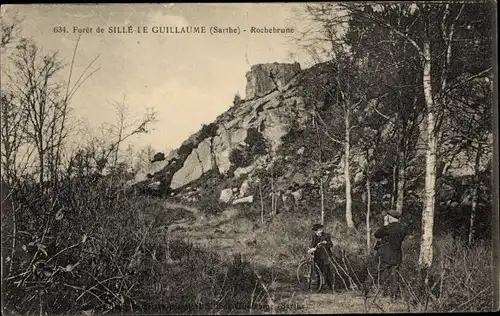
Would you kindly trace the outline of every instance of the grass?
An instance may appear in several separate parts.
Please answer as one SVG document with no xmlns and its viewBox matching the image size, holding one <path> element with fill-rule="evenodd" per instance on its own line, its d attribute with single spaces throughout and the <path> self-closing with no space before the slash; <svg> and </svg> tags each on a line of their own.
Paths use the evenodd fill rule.
<svg viewBox="0 0 500 316">
<path fill-rule="evenodd" d="M 428 272 L 430 281 L 427 287 L 421 287 L 418 264 L 419 238 L 407 238 L 404 243 L 404 257 L 399 276 L 401 299 L 406 311 L 423 311 L 438 312 L 461 311 L 489 311 L 493 310 L 492 257 L 491 243 L 479 242 L 470 247 L 446 234 L 436 236 L 434 263 Z M 313 220 L 307 217 L 296 214 L 281 213 L 260 227 L 254 234 L 256 241 L 252 257 L 253 262 L 269 267 L 280 267 L 280 282 L 294 282 L 294 273 L 299 262 L 306 258 L 306 250 L 309 245 Z M 366 251 L 365 234 L 363 230 L 358 231 L 349 229 L 341 222 L 331 220 L 325 224 L 324 230 L 332 235 L 334 246 L 334 260 L 337 266 L 336 289 L 344 293 L 359 294 L 359 286 L 366 276 L 366 266 L 374 253 Z M 399 308 L 389 304 L 384 296 L 377 296 L 373 305 L 380 304 L 383 309 Z M 247 219 L 259 220 L 259 216 L 255 213 L 243 215 Z M 241 218 L 233 222 L 237 228 Z M 372 296 L 379 290 L 374 288 Z M 372 307 L 375 311 L 380 309 Z"/>
<path fill-rule="evenodd" d="M 299 262 L 305 258 L 312 231 L 313 218 L 295 213 L 283 212 L 273 217 L 266 216 L 264 224 L 260 223 L 260 207 L 248 207 L 243 210 L 227 209 L 218 213 L 221 221 L 218 228 L 226 232 L 236 231 L 248 241 L 241 250 L 242 257 L 226 255 L 196 245 L 189 241 L 173 238 L 164 227 L 188 215 L 181 209 L 164 210 L 162 199 L 120 195 L 119 191 L 108 190 L 108 183 L 75 183 L 73 188 L 64 187 L 53 197 L 41 194 L 31 188 L 21 191 L 15 201 L 16 231 L 12 225 L 13 213 L 2 212 L 2 248 L 4 279 L 3 288 L 5 314 L 31 314 L 43 312 L 50 314 L 73 314 L 93 309 L 96 313 L 220 313 L 259 311 L 265 312 L 264 306 L 272 306 L 271 302 L 288 302 L 289 306 L 300 305 L 313 297 L 293 297 L 290 292 L 296 289 L 295 270 Z M 402 301 L 409 311 L 490 311 L 493 307 L 491 244 L 480 242 L 468 247 L 448 235 L 438 235 L 436 239 L 434 262 L 429 272 L 429 286 L 421 288 L 418 272 L 418 238 L 406 239 L 404 246 L 404 261 L 401 269 Z M 361 304 L 356 297 L 368 258 L 365 249 L 364 232 L 349 229 L 340 221 L 329 219 L 325 224 L 325 231 L 331 233 L 334 241 L 334 256 L 338 269 L 337 287 L 345 307 Z M 374 300 L 374 310 L 397 311 L 382 295 Z M 297 312 L 289 307 L 286 312 Z M 316 304 L 329 304 L 325 300 Z"/>
</svg>

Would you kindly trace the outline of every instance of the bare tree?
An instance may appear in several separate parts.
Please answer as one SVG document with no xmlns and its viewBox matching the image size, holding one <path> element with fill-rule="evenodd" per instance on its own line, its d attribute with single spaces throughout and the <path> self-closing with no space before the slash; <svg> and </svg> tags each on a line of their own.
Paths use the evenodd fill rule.
<svg viewBox="0 0 500 316">
<path fill-rule="evenodd" d="M 157 112 L 153 109 L 148 109 L 142 118 L 138 119 L 135 115 L 131 114 L 130 106 L 125 101 L 125 96 L 120 104 L 119 102 L 113 101 L 113 105 L 115 108 L 117 118 L 117 122 L 114 124 L 107 124 L 107 131 L 114 140 L 109 145 L 109 154 L 113 156 L 110 167 L 112 172 L 117 168 L 120 154 L 120 146 L 128 139 L 132 136 L 150 132 L 149 131 L 151 125 L 156 122 Z"/>
<path fill-rule="evenodd" d="M 33 161 L 37 167 L 38 181 L 43 186 L 47 179 L 56 183 L 60 166 L 62 153 L 64 149 L 64 143 L 68 135 L 68 118 L 70 110 L 69 105 L 73 96 L 79 88 L 95 71 L 87 75 L 86 72 L 93 62 L 89 66 L 70 89 L 70 84 L 74 62 L 79 40 L 76 45 L 70 69 L 69 78 L 66 88 L 57 81 L 56 76 L 64 69 L 64 64 L 55 53 L 47 54 L 41 51 L 37 44 L 31 40 L 21 39 L 10 59 L 13 66 L 13 71 L 4 73 L 8 80 L 4 87 L 10 91 L 9 95 L 13 96 L 10 102 L 11 106 L 14 102 L 18 105 L 19 116 L 9 116 L 5 119 L 17 119 L 20 124 L 16 125 L 16 131 L 10 130 L 9 132 L 17 137 L 21 134 L 27 145 L 24 150 L 29 151 L 31 146 L 35 149 L 36 159 Z M 6 122 L 8 126 L 13 127 L 12 123 Z M 4 139 L 9 140 L 9 136 Z"/>
<path fill-rule="evenodd" d="M 155 152 L 154 148 L 150 145 L 149 144 L 144 147 L 138 150 L 136 154 L 135 153 L 134 169 L 137 173 L 140 170 L 144 170 L 150 167 L 156 151 Z"/>
<path fill-rule="evenodd" d="M 10 10 L 6 9 L 5 11 L 0 14 L 0 34 L 1 40 L 0 45 L 0 49 L 4 50 L 14 44 L 20 39 L 20 35 L 22 20 L 18 18 L 17 14 L 15 12 L 11 18 Z"/>
<path fill-rule="evenodd" d="M 19 127 L 22 123 L 23 119 L 19 104 L 15 104 L 15 97 L 7 91 L 2 91 L 1 101 L 1 143 L 2 147 L 1 154 L 2 177 L 6 183 L 11 184 L 16 179 L 18 174 L 17 159 L 20 147 L 23 145 L 23 137 Z"/>
</svg>

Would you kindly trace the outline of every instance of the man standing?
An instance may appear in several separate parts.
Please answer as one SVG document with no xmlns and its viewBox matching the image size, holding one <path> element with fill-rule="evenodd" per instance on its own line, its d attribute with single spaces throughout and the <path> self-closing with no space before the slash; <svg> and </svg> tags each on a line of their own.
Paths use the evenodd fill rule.
<svg viewBox="0 0 500 316">
<path fill-rule="evenodd" d="M 330 290 L 334 290 L 333 283 L 333 276 L 331 264 L 332 249 L 333 245 L 331 235 L 323 231 L 323 225 L 319 224 L 314 224 L 312 229 L 314 232 L 311 239 L 310 250 L 309 248 L 308 253 L 314 253 L 314 261 L 318 266 L 321 271 L 325 277 L 326 284 L 329 286 Z"/>
<path fill-rule="evenodd" d="M 365 280 L 363 287 L 363 292 L 366 296 L 370 290 L 371 282 L 370 274 L 376 282 L 380 282 L 380 284 L 385 286 L 388 281 L 390 284 L 391 295 L 393 298 L 397 296 L 397 282 L 395 273 L 399 270 L 399 266 L 402 260 L 402 243 L 406 235 L 406 229 L 399 221 L 400 213 L 394 210 L 390 210 L 384 217 L 384 226 L 377 230 L 373 235 L 380 240 L 378 240 L 375 247 L 376 253 L 375 257 L 369 270 L 369 274 Z"/>
</svg>

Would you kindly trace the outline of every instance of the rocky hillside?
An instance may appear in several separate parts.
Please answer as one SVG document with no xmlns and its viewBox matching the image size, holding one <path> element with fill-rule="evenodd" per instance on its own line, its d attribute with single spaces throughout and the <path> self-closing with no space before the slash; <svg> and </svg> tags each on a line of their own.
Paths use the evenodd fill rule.
<svg viewBox="0 0 500 316">
<path fill-rule="evenodd" d="M 283 143 L 282 138 L 290 132 L 292 126 L 305 127 L 309 119 L 308 111 L 301 92 L 302 88 L 301 83 L 305 73 L 298 63 L 292 64 L 284 64 L 274 63 L 255 65 L 246 75 L 247 81 L 246 94 L 247 98 L 235 103 L 229 110 L 221 115 L 212 123 L 206 126 L 183 142 L 181 146 L 170 153 L 165 160 L 154 162 L 150 170 L 145 170 L 138 175 L 135 182 L 139 183 L 152 180 L 153 184 L 161 185 L 163 190 L 173 190 L 177 192 L 210 171 L 214 171 L 227 177 L 236 178 L 247 175 L 251 178 L 253 171 L 257 168 L 269 164 L 277 154 L 280 147 Z M 254 150 L 251 157 L 237 157 L 236 151 L 242 153 L 251 149 L 252 137 L 255 143 L 261 141 L 263 146 Z M 240 161 L 238 167 L 238 158 L 246 161 Z"/>
<path fill-rule="evenodd" d="M 324 172 L 327 176 L 322 179 L 325 190 L 329 191 L 327 205 L 331 208 L 340 207 L 344 201 L 343 154 L 342 146 L 331 141 L 314 127 L 311 113 L 313 109 L 320 110 L 328 101 L 324 86 L 334 68 L 327 64 L 319 64 L 307 69 L 301 69 L 299 64 L 273 63 L 254 65 L 246 75 L 246 100 L 236 99 L 232 107 L 213 122 L 192 135 L 163 160 L 154 162 L 149 170 L 143 170 L 134 181 L 135 186 L 155 190 L 165 196 L 180 196 L 186 201 L 196 202 L 203 196 L 210 195 L 220 203 L 232 204 L 268 201 L 273 191 L 277 200 L 287 208 L 299 205 L 306 189 L 308 199 L 318 204 L 318 155 L 322 154 Z M 378 201 L 388 201 L 394 185 L 393 176 L 394 155 L 389 154 L 374 173 L 372 194 L 380 194 Z M 354 203 L 363 199 L 365 162 L 363 152 L 353 136 L 350 167 L 353 184 Z M 409 178 L 407 198 L 419 201 L 423 182 L 424 146 L 417 146 L 415 165 L 408 167 Z M 447 167 L 450 173 L 462 177 L 471 175 L 473 171 L 466 157 L 459 154 Z M 375 113 L 362 114 L 378 123 L 384 138 L 389 139 L 389 124 Z M 318 140 L 324 149 L 318 153 Z M 342 125 L 332 117 L 330 121 Z M 373 198 L 371 203 L 377 203 L 377 198 Z"/>
</svg>

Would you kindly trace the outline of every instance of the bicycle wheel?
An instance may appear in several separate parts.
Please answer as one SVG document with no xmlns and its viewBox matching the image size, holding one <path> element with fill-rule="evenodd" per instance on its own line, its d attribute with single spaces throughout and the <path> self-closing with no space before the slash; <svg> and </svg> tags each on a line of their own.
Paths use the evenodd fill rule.
<svg viewBox="0 0 500 316">
<path fill-rule="evenodd" d="M 307 260 L 300 263 L 298 267 L 296 272 L 298 281 L 301 287 L 308 290 L 319 291 L 324 283 L 324 278 L 319 268 L 316 264 L 312 265 L 311 261 Z M 314 266 L 314 271 L 313 269 Z"/>
</svg>

